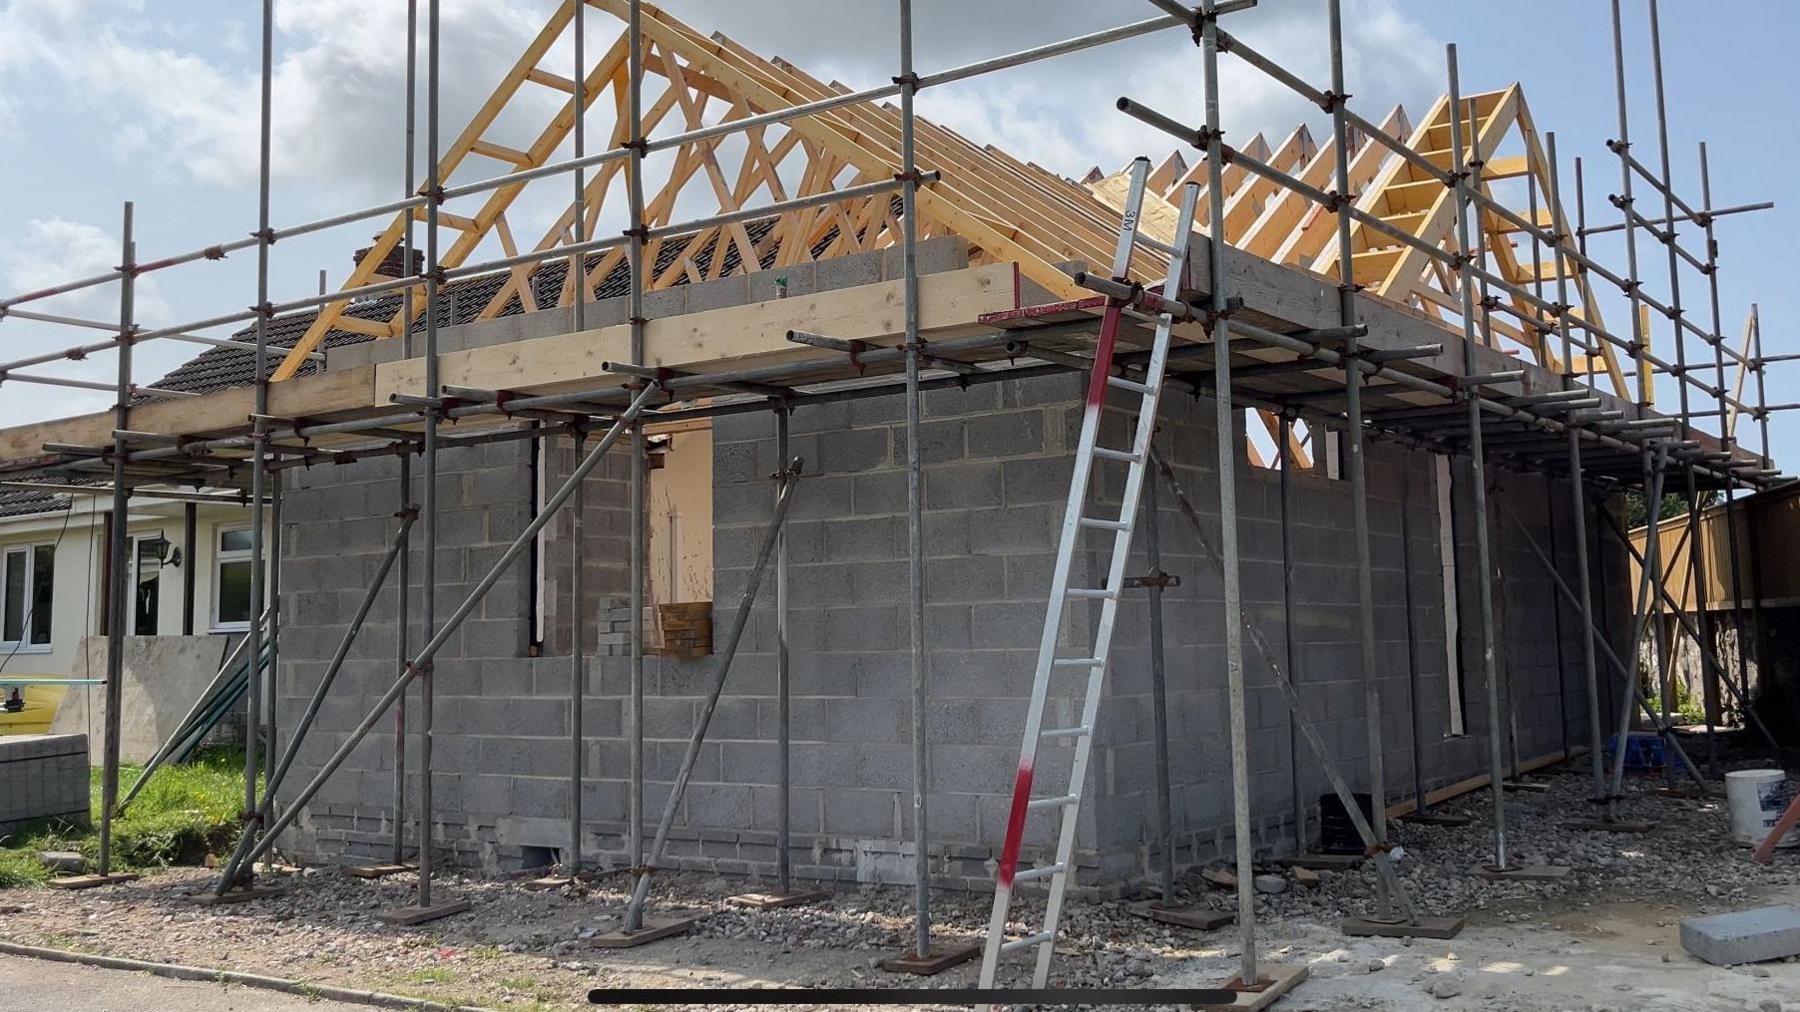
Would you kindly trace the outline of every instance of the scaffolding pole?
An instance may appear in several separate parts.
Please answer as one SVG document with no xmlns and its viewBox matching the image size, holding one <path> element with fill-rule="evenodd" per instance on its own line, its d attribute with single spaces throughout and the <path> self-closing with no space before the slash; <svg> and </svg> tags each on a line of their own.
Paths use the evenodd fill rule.
<svg viewBox="0 0 1800 1012">
<path fill-rule="evenodd" d="M 113 820 L 118 795 L 126 604 L 125 581 L 129 541 L 128 524 L 129 493 L 124 454 L 125 440 L 119 433 L 129 429 L 131 370 L 131 336 L 134 330 L 135 248 L 133 229 L 133 204 L 128 201 L 123 204 L 121 240 L 119 347 L 117 369 L 117 400 L 114 408 L 115 430 L 112 469 L 113 488 L 105 587 L 107 606 L 107 666 L 102 753 L 102 798 L 96 874 L 103 882 L 112 875 Z"/>
<path fill-rule="evenodd" d="M 581 873 L 584 761 L 584 705 L 586 671 L 583 645 L 585 528 L 585 483 L 576 487 L 571 540 L 570 683 L 571 716 L 570 723 L 569 845 L 561 869 L 571 881 Z M 573 60 L 573 156 L 578 160 L 585 156 L 585 115 L 586 111 L 585 0 L 572 0 Z M 571 256 L 566 275 L 572 285 L 572 317 L 574 333 L 585 330 L 585 312 L 588 295 L 585 254 L 577 253 Z M 586 170 L 578 165 L 573 171 L 572 238 L 576 243 L 587 238 Z M 585 429 L 577 428 L 573 435 L 573 460 L 579 460 L 586 438 Z"/>
<path fill-rule="evenodd" d="M 629 478 L 629 692 L 630 696 L 628 825 L 626 835 L 628 866 L 638 869 L 644 865 L 644 639 L 643 612 L 645 605 L 645 442 L 642 427 L 634 424 L 630 433 Z M 628 150 L 627 185 L 629 218 L 627 256 L 629 275 L 628 310 L 630 364 L 641 366 L 644 360 L 644 260 L 648 224 L 645 220 L 643 174 L 645 147 L 642 122 L 642 86 L 644 55 L 640 0 L 630 0 L 627 27 L 628 74 L 627 117 Z M 643 927 L 641 904 L 627 904 L 623 930 L 634 933 Z"/>
<path fill-rule="evenodd" d="M 1468 444 L 1472 474 L 1471 484 L 1480 610 L 1480 630 L 1489 727 L 1488 755 L 1493 814 L 1494 862 L 1490 869 L 1503 872 L 1510 868 L 1507 851 L 1501 739 L 1504 729 L 1500 706 L 1496 655 L 1492 576 L 1481 409 L 1479 399 L 1467 396 Z M 1465 257 L 1470 256 L 1471 244 L 1463 107 L 1460 96 L 1455 44 L 1446 47 L 1458 251 Z M 1460 296 L 1465 372 L 1472 372 L 1476 358 L 1476 338 L 1473 272 L 1461 271 Z"/>
<path fill-rule="evenodd" d="M 411 541 L 410 532 L 420 508 L 414 496 L 410 454 L 401 454 L 398 461 L 398 500 L 396 514 L 402 528 L 398 536 L 402 547 L 397 560 L 396 587 L 396 666 L 402 668 L 410 656 Z M 394 707 L 392 754 L 393 771 L 390 869 L 401 870 L 405 861 L 406 809 L 407 696 L 404 692 L 396 700 Z M 406 78 L 404 88 L 404 188 L 410 200 L 417 185 L 415 160 L 418 0 L 407 0 Z M 412 359 L 414 351 L 414 290 L 410 287 L 401 294 L 407 324 L 401 335 L 401 359 Z M 402 236 L 403 268 L 411 274 L 414 260 L 414 215 L 406 213 Z"/>
<path fill-rule="evenodd" d="M 1344 384 L 1348 476 L 1350 481 L 1360 669 L 1363 683 L 1369 795 L 1369 820 L 1377 847 L 1385 846 L 1387 837 L 1387 807 L 1384 768 L 1383 716 L 1380 686 L 1381 672 L 1377 661 L 1374 594 L 1370 543 L 1366 455 L 1367 437 L 1362 401 L 1365 378 L 1361 369 L 1345 369 Z M 1329 8 L 1331 79 L 1336 192 L 1339 202 L 1350 202 L 1349 137 L 1344 107 L 1348 99 L 1344 77 L 1343 42 L 1340 1 L 1331 0 Z M 1356 306 L 1356 290 L 1350 215 L 1335 214 L 1339 274 L 1338 295 L 1339 325 L 1349 335 L 1343 346 L 1344 359 L 1354 363 L 1360 355 Z M 1377 878 L 1375 920 L 1392 921 L 1392 902 L 1385 880 Z M 1213 210 L 1216 255 L 1224 240 L 1219 176 L 1215 172 Z M 1208 121 L 1209 130 L 1218 128 L 1215 116 Z M 1221 427 L 1221 446 L 1228 442 Z"/>
</svg>

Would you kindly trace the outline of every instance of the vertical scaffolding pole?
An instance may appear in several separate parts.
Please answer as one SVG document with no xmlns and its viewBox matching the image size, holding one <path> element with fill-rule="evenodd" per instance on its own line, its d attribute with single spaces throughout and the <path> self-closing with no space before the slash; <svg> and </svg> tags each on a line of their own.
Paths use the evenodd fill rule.
<svg viewBox="0 0 1800 1012">
<path fill-rule="evenodd" d="M 788 634 L 789 606 L 788 555 L 785 525 L 778 527 L 775 549 L 776 643 L 778 729 L 778 820 L 777 865 L 778 888 L 784 897 L 792 892 L 791 861 L 789 851 L 791 844 L 791 691 Z M 777 459 L 784 470 L 789 466 L 789 433 L 790 411 L 785 401 L 775 410 Z M 776 499 L 779 504 L 784 484 L 778 477 L 776 483 Z"/>
<path fill-rule="evenodd" d="M 1721 308 L 1717 272 L 1718 247 L 1712 217 L 1702 218 L 1705 239 L 1706 267 L 1710 307 L 1710 331 L 1713 336 L 1716 403 L 1720 425 L 1720 449 L 1727 454 L 1733 453 L 1735 443 L 1728 400 Z M 1743 593 L 1740 552 L 1737 537 L 1737 520 L 1734 507 L 1736 482 L 1727 482 L 1724 493 L 1724 515 L 1730 574 L 1731 614 L 1740 690 L 1738 696 L 1747 723 L 1751 694 L 1743 619 Z M 1712 208 L 1709 165 L 1706 142 L 1698 144 L 1698 158 L 1703 208 Z"/>
<path fill-rule="evenodd" d="M 1558 739 L 1564 763 L 1570 754 L 1570 737 L 1568 729 L 1565 648 L 1560 607 L 1553 610 L 1554 651 L 1558 694 Z M 1543 168 L 1535 160 L 1535 149 L 1527 149 L 1527 164 L 1528 220 L 1535 225 L 1539 219 L 1539 198 L 1538 177 Z M 1547 470 L 1543 474 L 1545 485 L 1544 501 L 1553 564 L 1560 568 L 1551 476 Z M 1542 323 L 1543 316 L 1539 312 L 1528 324 L 1543 347 L 1549 330 Z M 1542 243 L 1537 231 L 1531 231 L 1531 263 L 1535 265 L 1542 263 Z M 1541 270 L 1534 266 L 1532 273 L 1533 296 L 1541 303 L 1543 299 L 1543 280 Z M 1563 349 L 1563 374 L 1567 376 L 1572 367 L 1569 361 L 1570 349 L 1565 341 Z M 1559 279 L 1562 269 L 1563 259 L 1558 249 L 1554 262 Z M 1558 211 L 1552 211 L 1552 233 L 1557 231 Z M 1557 246 L 1563 240 L 1558 235 Z"/>
<path fill-rule="evenodd" d="M 644 610 L 645 441 L 641 425 L 632 425 L 630 444 L 629 623 L 630 655 L 630 781 L 626 841 L 629 867 L 643 868 L 644 774 Z M 629 244 L 628 249 L 629 279 L 628 311 L 630 361 L 635 365 L 642 365 L 644 349 L 643 286 L 645 244 L 648 226 L 644 219 L 642 104 L 643 42 L 640 0 L 630 0 L 627 27 L 628 51 L 627 143 L 631 153 L 628 165 Z M 627 904 L 623 928 L 629 933 L 642 928 L 641 904 Z"/>
<path fill-rule="evenodd" d="M 1232 789 L 1240 951 L 1238 983 L 1253 988 L 1260 982 L 1255 933 L 1256 920 L 1248 758 L 1236 485 L 1237 463 L 1234 410 L 1231 398 L 1231 354 L 1224 260 L 1229 248 L 1225 228 L 1223 202 L 1224 153 L 1220 125 L 1217 12 L 1214 0 L 1202 0 L 1201 15 L 1208 197 L 1210 337 L 1213 345 L 1215 416 L 1221 533 L 1222 589 L 1230 729 Z"/>
<path fill-rule="evenodd" d="M 1503 719 L 1500 709 L 1496 656 L 1492 575 L 1480 398 L 1464 394 L 1468 416 L 1477 571 L 1479 592 L 1483 668 L 1489 723 L 1489 769 L 1494 828 L 1494 870 L 1509 869 L 1506 845 L 1502 750 Z M 1459 89 L 1456 48 L 1453 43 L 1446 47 L 1458 245 L 1459 254 L 1469 256 L 1472 249 L 1469 216 L 1468 174 L 1463 133 L 1465 117 Z M 1474 279 L 1468 270 L 1459 270 L 1465 374 L 1475 372 L 1477 342 L 1475 328 Z"/>
<path fill-rule="evenodd" d="M 584 711 L 585 663 L 582 632 L 584 601 L 585 513 L 585 480 L 576 486 L 573 502 L 574 514 L 571 544 L 571 651 L 570 682 L 571 704 L 570 733 L 571 762 L 569 847 L 562 871 L 573 880 L 581 871 L 581 841 L 584 750 Z M 573 155 L 577 160 L 585 154 L 585 23 L 586 0 L 571 0 L 574 50 L 573 97 Z M 572 302 L 573 330 L 578 333 L 585 329 L 585 303 L 588 295 L 584 253 L 571 255 L 568 270 L 573 283 Z M 586 240 L 585 170 L 578 167 L 574 172 L 574 205 L 572 209 L 573 243 Z M 581 460 L 586 436 L 585 429 L 574 432 L 572 463 Z"/>
<path fill-rule="evenodd" d="M 1645 489 L 1647 531 L 1645 555 L 1640 568 L 1638 599 L 1634 607 L 1632 630 L 1625 655 L 1634 664 L 1651 610 L 1651 597 L 1661 597 L 1652 590 L 1654 580 L 1660 580 L 1660 511 L 1667 446 L 1659 442 L 1654 449 L 1646 449 L 1643 454 L 1642 467 Z M 1609 795 L 1609 816 L 1616 813 L 1616 804 L 1622 793 L 1625 755 L 1635 693 L 1627 691 L 1620 702 L 1615 753 Z M 1657 728 L 1658 734 L 1667 734 L 1665 719 L 1664 726 Z M 1660 631 L 1656 640 L 1659 657 L 1661 650 Z"/>
<path fill-rule="evenodd" d="M 275 801 L 273 791 L 278 784 L 274 776 L 276 759 L 281 753 L 278 731 L 278 691 L 279 679 L 281 566 L 283 558 L 282 531 L 283 517 L 282 502 L 283 480 L 280 473 L 269 475 L 269 523 L 271 536 L 267 579 L 268 591 L 267 619 L 268 625 L 268 660 L 265 678 L 266 694 L 266 719 L 264 737 L 266 756 L 265 788 L 261 811 L 265 820 L 273 813 Z"/>
<path fill-rule="evenodd" d="M 129 430 L 132 337 L 134 333 L 135 245 L 133 237 L 133 203 L 123 204 L 121 242 L 120 315 L 117 375 L 117 400 L 115 405 L 112 473 L 113 489 L 105 585 L 107 608 L 107 674 L 105 688 L 105 718 L 102 747 L 102 797 L 97 869 L 101 878 L 111 875 L 112 825 L 118 794 L 121 715 L 126 602 L 125 591 L 129 495 L 126 472 L 126 441 L 122 433 Z M 254 778 L 247 782 L 254 789 Z"/>
<path fill-rule="evenodd" d="M 1160 514 L 1155 480 L 1144 482 L 1142 508 L 1145 527 L 1145 548 L 1148 573 L 1150 667 L 1152 682 L 1156 787 L 1161 848 L 1158 870 L 1161 904 L 1175 904 L 1174 837 L 1170 780 L 1163 600 L 1163 589 L 1160 546 Z"/>
<path fill-rule="evenodd" d="M 1592 800 L 1597 802 L 1606 796 L 1603 750 L 1602 704 L 1597 671 L 1587 517 L 1580 435 L 1574 426 L 1565 426 L 1568 455 L 1572 525 L 1574 529 L 1583 648 L 1582 659 L 1589 742 L 1589 760 L 1593 786 Z M 1560 250 L 1569 237 L 1561 199 L 1556 134 L 1547 135 L 1549 199 L 1553 218 L 1552 229 L 1556 242 L 1556 304 L 1568 305 L 1568 277 L 1571 267 Z M 1573 361 L 1574 348 L 1567 313 L 1556 314 L 1564 366 L 1562 375 L 1563 389 L 1573 389 L 1576 385 Z M 1581 170 L 1577 161 L 1577 179 Z"/>
<path fill-rule="evenodd" d="M 902 247 L 905 335 L 909 582 L 912 710 L 915 908 L 914 954 L 921 959 L 929 955 L 930 914 L 929 907 L 930 876 L 928 846 L 927 794 L 929 774 L 928 743 L 926 739 L 927 671 L 925 651 L 923 550 L 922 539 L 922 471 L 920 451 L 920 390 L 919 287 L 916 262 L 918 177 L 914 135 L 917 80 L 913 68 L 912 0 L 899 0 L 901 135 L 903 226 Z"/>
<path fill-rule="evenodd" d="M 582 799 L 584 755 L 584 689 L 585 683 L 583 634 L 585 531 L 585 480 L 574 488 L 572 504 L 573 514 L 570 548 L 571 573 L 570 588 L 570 705 L 569 845 L 563 861 L 563 874 L 572 880 L 581 872 Z M 573 435 L 573 462 L 578 462 L 583 455 L 586 431 L 578 428 Z M 578 0 L 578 12 L 585 2 Z M 580 302 L 577 294 L 577 313 Z"/>
<path fill-rule="evenodd" d="M 425 298 L 424 397 L 435 399 L 439 394 L 438 369 L 439 293 L 439 225 L 441 186 L 439 157 L 440 45 L 440 0 L 427 0 L 426 93 L 427 168 Z M 422 910 L 431 908 L 433 785 L 432 763 L 435 697 L 435 661 L 429 658 L 418 675 L 420 686 L 419 754 L 420 776 L 418 831 L 418 884 L 416 904 Z M 438 463 L 438 409 L 432 405 L 423 414 L 422 506 L 421 615 L 423 636 L 429 643 L 435 636 Z"/>
<path fill-rule="evenodd" d="M 1637 404 L 1646 409 L 1653 400 L 1653 377 L 1647 355 L 1647 337 L 1641 319 L 1635 220 L 1632 213 L 1633 195 L 1632 171 L 1628 159 L 1630 149 L 1628 109 L 1623 52 L 1623 40 L 1619 0 L 1611 0 L 1611 22 L 1614 52 L 1615 86 L 1619 137 L 1609 146 L 1620 156 L 1621 192 L 1617 199 L 1623 217 L 1627 268 L 1627 294 L 1629 305 L 1633 352 L 1638 389 Z"/>
<path fill-rule="evenodd" d="M 410 630 L 411 556 L 410 531 L 418 510 L 413 497 L 410 454 L 401 454 L 398 463 L 398 510 L 400 550 L 397 560 L 396 587 L 396 666 L 402 670 L 409 659 Z M 404 689 L 395 701 L 394 714 L 391 865 L 397 869 L 404 863 L 406 804 L 407 697 Z M 417 0 L 407 0 L 407 23 L 404 128 L 404 195 L 411 197 L 416 189 L 415 145 L 416 116 Z M 404 289 L 402 299 L 405 324 L 401 337 L 403 360 L 413 355 L 414 291 L 411 286 Z M 402 242 L 404 271 L 413 272 L 414 247 L 413 214 L 405 214 Z"/>
<path fill-rule="evenodd" d="M 1343 348 L 1348 468 L 1351 487 L 1353 540 L 1356 578 L 1359 654 L 1364 690 L 1365 728 L 1368 757 L 1369 820 L 1377 847 L 1386 842 L 1387 829 L 1381 694 L 1376 648 L 1366 466 L 1366 435 L 1362 404 L 1363 371 L 1358 367 L 1359 343 L 1355 335 L 1357 282 L 1354 273 L 1350 218 L 1344 207 L 1353 202 L 1350 190 L 1341 15 L 1340 0 L 1331 0 L 1329 11 L 1336 189 L 1335 202 L 1340 281 L 1338 291 L 1340 325 L 1350 333 Z M 1385 881 L 1377 877 L 1377 919 L 1391 919 L 1392 903 Z"/>
<path fill-rule="evenodd" d="M 267 605 L 267 575 L 265 571 L 265 515 L 267 438 L 261 418 L 268 414 L 268 335 L 271 313 L 269 298 L 269 269 L 272 238 L 270 204 L 272 90 L 273 70 L 273 0 L 262 0 L 261 69 L 259 112 L 259 156 L 254 405 L 258 418 L 253 424 L 250 593 L 253 619 L 249 633 L 246 705 L 246 734 L 244 834 L 253 839 L 258 833 L 258 731 L 263 719 L 262 707 L 274 703 L 263 699 L 263 638 L 273 630 L 261 620 Z M 273 743 L 265 740 L 259 744 L 272 755 Z"/>
<path fill-rule="evenodd" d="M 1279 484 L 1281 539 L 1284 661 L 1287 676 L 1297 695 L 1300 687 L 1296 659 L 1293 613 L 1293 548 L 1290 522 L 1293 461 L 1290 448 L 1293 435 L 1293 418 L 1283 413 L 1279 426 L 1281 465 Z M 1307 853 L 1309 837 L 1306 827 L 1307 803 L 1300 767 L 1303 752 L 1296 744 L 1300 734 L 1294 712 L 1287 713 L 1290 762 L 1290 780 L 1297 855 Z"/>
<path fill-rule="evenodd" d="M 1669 312 L 1674 344 L 1682 437 L 1692 438 L 1691 409 L 1680 284 L 1680 260 L 1676 240 L 1678 235 L 1668 134 L 1658 1 L 1649 0 L 1648 7 L 1664 216 L 1663 241 L 1667 251 L 1670 291 Z M 1718 768 L 1717 720 L 1722 707 L 1718 682 L 1720 671 L 1714 655 L 1714 641 L 1705 597 L 1706 579 L 1705 545 L 1700 534 L 1700 511 L 1695 468 L 1691 461 L 1683 467 L 1688 518 L 1688 563 L 1698 635 L 1704 710 L 1707 721 L 1708 770 L 1716 775 Z M 1725 415 L 1719 416 L 1723 432 Z M 1666 709 L 1674 700 L 1664 699 Z"/>
</svg>

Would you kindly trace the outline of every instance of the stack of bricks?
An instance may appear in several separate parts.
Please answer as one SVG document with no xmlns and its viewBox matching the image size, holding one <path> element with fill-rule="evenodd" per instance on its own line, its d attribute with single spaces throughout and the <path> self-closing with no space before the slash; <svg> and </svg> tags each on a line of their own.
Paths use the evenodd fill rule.
<svg viewBox="0 0 1800 1012">
<path fill-rule="evenodd" d="M 629 656 L 631 652 L 630 644 L 631 610 L 628 599 L 615 597 L 602 599 L 599 603 L 597 618 L 598 628 L 595 650 L 598 655 L 613 656 Z"/>
<path fill-rule="evenodd" d="M 89 817 L 90 789 L 87 736 L 83 734 L 36 734 L 0 737 L 0 838 L 33 821 L 52 818 L 86 826 Z"/>
<path fill-rule="evenodd" d="M 694 658 L 706 656 L 712 652 L 712 603 L 708 601 L 677 603 L 655 605 L 655 646 L 649 652 L 662 656 Z"/>
</svg>

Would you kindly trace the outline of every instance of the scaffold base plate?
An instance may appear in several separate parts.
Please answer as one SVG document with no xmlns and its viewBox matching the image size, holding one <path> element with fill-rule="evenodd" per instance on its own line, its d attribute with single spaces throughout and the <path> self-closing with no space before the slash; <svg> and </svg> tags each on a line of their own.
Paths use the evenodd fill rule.
<svg viewBox="0 0 1800 1012">
<path fill-rule="evenodd" d="M 627 932 L 623 928 L 595 936 L 591 942 L 598 948 L 630 948 L 687 933 L 697 922 L 697 918 L 685 917 L 659 920 L 646 918 L 639 930 Z"/>
<path fill-rule="evenodd" d="M 1583 831 L 1627 833 L 1641 834 L 1653 831 L 1657 823 L 1616 820 L 1586 819 L 1569 821 L 1562 823 L 1566 828 Z"/>
<path fill-rule="evenodd" d="M 932 976 L 973 959 L 981 954 L 982 948 L 976 944 L 955 944 L 953 945 L 934 946 L 922 957 L 909 950 L 901 955 L 884 960 L 880 964 L 881 969 L 891 972 L 912 974 L 922 976 Z"/>
<path fill-rule="evenodd" d="M 1534 781 L 1518 780 L 1502 780 L 1502 787 L 1505 791 L 1528 792 L 1546 792 L 1550 789 L 1548 784 Z"/>
<path fill-rule="evenodd" d="M 1556 881 L 1569 877 L 1572 869 L 1566 866 L 1540 865 L 1520 865 L 1507 868 L 1499 868 L 1483 863 L 1478 863 L 1470 870 L 1474 875 L 1492 880 L 1503 881 Z"/>
<path fill-rule="evenodd" d="M 1450 939 L 1459 935 L 1465 924 L 1464 916 L 1427 916 L 1421 915 L 1415 924 L 1403 921 L 1391 921 L 1360 917 L 1347 918 L 1339 924 L 1341 933 L 1355 937 L 1409 937 L 1435 939 Z"/>
<path fill-rule="evenodd" d="M 1259 979 L 1254 989 L 1243 989 L 1241 980 L 1235 977 L 1219 985 L 1222 989 L 1236 991 L 1236 998 L 1229 1003 L 1207 1004 L 1194 1004 L 1192 1008 L 1202 1010 L 1233 1010 L 1237 1012 L 1266 1009 L 1307 978 L 1307 967 L 1266 964 L 1258 967 Z"/>
<path fill-rule="evenodd" d="M 276 897 L 287 894 L 291 889 L 283 884 L 275 886 L 252 886 L 248 888 L 234 888 L 222 894 L 206 893 L 192 897 L 194 903 L 205 906 L 226 905 Z"/>
<path fill-rule="evenodd" d="M 1134 903 L 1128 907 L 1130 913 L 1164 924 L 1202 931 L 1210 931 L 1235 922 L 1235 912 L 1195 904 L 1187 905 L 1165 906 L 1156 901 Z"/>
<path fill-rule="evenodd" d="M 1361 854 L 1338 854 L 1304 853 L 1276 859 L 1274 863 L 1286 867 L 1305 867 L 1317 870 L 1349 870 L 1359 867 L 1366 858 Z"/>
<path fill-rule="evenodd" d="M 363 879 L 377 879 L 397 874 L 417 871 L 416 865 L 395 863 L 358 866 L 353 866 L 346 869 L 346 873 L 351 876 Z"/>
<path fill-rule="evenodd" d="M 426 907 L 411 905 L 380 913 L 375 916 L 377 920 L 387 924 L 399 926 L 410 926 L 430 922 L 468 911 L 471 907 L 470 900 L 458 899 Z"/>
<path fill-rule="evenodd" d="M 137 880 L 140 876 L 130 873 L 113 873 L 109 874 L 93 874 L 53 878 L 47 883 L 50 888 L 64 890 L 81 890 Z"/>
<path fill-rule="evenodd" d="M 824 890 L 801 890 L 784 893 L 776 892 L 765 893 L 761 892 L 744 893 L 728 897 L 726 901 L 729 905 L 756 910 L 776 909 L 804 905 L 829 899 L 831 894 Z"/>
<path fill-rule="evenodd" d="M 1457 827 L 1469 825 L 1471 821 L 1470 816 L 1429 812 L 1422 813 L 1414 812 L 1400 816 L 1399 820 L 1408 824 L 1438 827 Z"/>
<path fill-rule="evenodd" d="M 570 877 L 564 876 L 545 876 L 525 881 L 520 887 L 528 891 L 549 891 L 559 889 L 572 884 L 574 880 Z"/>
</svg>

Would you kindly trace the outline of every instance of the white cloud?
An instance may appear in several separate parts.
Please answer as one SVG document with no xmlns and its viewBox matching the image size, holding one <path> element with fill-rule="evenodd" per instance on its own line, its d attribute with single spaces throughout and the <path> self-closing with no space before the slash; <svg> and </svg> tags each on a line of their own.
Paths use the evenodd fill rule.
<svg viewBox="0 0 1800 1012">
<path fill-rule="evenodd" d="M 114 270 L 121 261 L 121 241 L 117 233 L 92 224 L 51 217 L 27 221 L 23 236 L 0 241 L 0 273 L 7 291 L 29 291 Z M 56 296 L 23 308 L 108 322 L 117 319 L 119 304 L 117 285 L 106 284 Z M 138 318 L 146 320 L 167 319 L 170 309 L 154 276 L 139 277 L 133 293 Z"/>
</svg>

